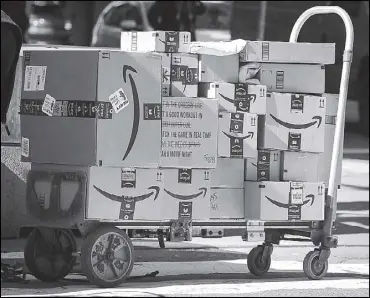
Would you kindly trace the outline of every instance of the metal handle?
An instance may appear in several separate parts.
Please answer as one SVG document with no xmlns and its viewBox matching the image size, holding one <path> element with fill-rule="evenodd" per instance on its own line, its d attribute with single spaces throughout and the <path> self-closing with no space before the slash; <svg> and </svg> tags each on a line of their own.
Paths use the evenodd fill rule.
<svg viewBox="0 0 370 298">
<path fill-rule="evenodd" d="M 317 6 L 307 10 L 299 17 L 294 26 L 291 33 L 289 42 L 296 42 L 300 31 L 303 25 L 311 16 L 319 14 L 336 14 L 340 16 L 345 24 L 346 38 L 345 47 L 343 57 L 343 63 L 339 94 L 339 100 L 337 114 L 337 119 L 335 131 L 332 155 L 329 180 L 328 193 L 329 197 L 333 198 L 337 189 L 336 182 L 336 176 L 338 165 L 338 161 L 341 150 L 340 149 L 342 142 L 341 143 L 342 132 L 344 128 L 347 97 L 351 63 L 352 61 L 352 55 L 354 36 L 352 21 L 346 11 L 339 7 L 335 6 Z"/>
</svg>

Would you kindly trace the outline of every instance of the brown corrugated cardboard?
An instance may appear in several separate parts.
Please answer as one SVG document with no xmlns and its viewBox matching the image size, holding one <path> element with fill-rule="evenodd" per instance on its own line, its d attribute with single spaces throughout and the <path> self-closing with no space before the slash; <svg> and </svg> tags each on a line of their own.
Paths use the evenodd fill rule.
<svg viewBox="0 0 370 298">
<path fill-rule="evenodd" d="M 320 153 L 324 151 L 325 125 L 324 126 L 325 112 L 325 97 L 311 96 L 306 95 L 275 93 L 268 93 L 266 109 L 266 116 L 259 116 L 259 121 L 258 126 L 259 130 L 258 141 L 258 149 L 265 149 L 288 150 Z"/>
<path fill-rule="evenodd" d="M 282 180 L 285 181 L 320 182 L 324 182 L 322 179 L 321 181 L 319 173 L 324 165 L 319 163 L 320 157 L 323 153 L 294 152 L 288 151 L 284 151 L 282 154 Z"/>
<path fill-rule="evenodd" d="M 240 62 L 262 62 L 285 63 L 315 64 L 335 64 L 335 43 L 294 43 L 288 42 L 266 41 L 247 41 L 245 48 L 240 53 Z"/>
<path fill-rule="evenodd" d="M 245 181 L 280 181 L 280 174 L 281 152 L 277 150 L 258 150 L 258 156 L 255 158 L 249 158 L 245 160 L 245 175 L 244 177 Z"/>
<path fill-rule="evenodd" d="M 191 36 L 190 32 L 182 32 L 160 31 L 147 31 L 145 32 L 121 32 L 121 50 L 131 52 L 149 52 L 154 51 L 158 52 L 175 53 L 177 52 L 188 53 L 190 49 Z"/>
<path fill-rule="evenodd" d="M 86 212 L 86 219 L 99 219 L 120 221 L 127 220 L 162 220 L 162 211 L 165 206 L 163 198 L 164 196 L 163 171 L 156 169 L 120 168 L 103 167 L 90 167 L 89 174 L 89 187 Z"/>
<path fill-rule="evenodd" d="M 199 80 L 198 73 L 198 55 L 194 54 L 180 53 L 172 53 L 171 56 L 171 88 L 170 95 L 173 97 L 198 97 L 198 84 Z"/>
<path fill-rule="evenodd" d="M 180 168 L 215 168 L 217 161 L 217 148 L 218 110 L 217 101 L 213 99 L 176 97 L 166 97 L 162 99 L 163 103 L 162 108 L 162 151 L 160 165 L 161 167 Z"/>
<path fill-rule="evenodd" d="M 244 219 L 244 209 L 245 211 L 244 202 L 244 191 L 242 187 L 242 189 L 218 188 L 211 188 L 210 205 L 211 209 L 210 210 L 210 219 Z"/>
<path fill-rule="evenodd" d="M 277 221 L 308 221 L 315 220 L 319 221 L 324 219 L 325 193 L 325 187 L 323 183 L 313 183 L 307 182 L 303 183 L 295 182 L 275 182 L 269 181 L 267 182 L 245 182 L 245 218 L 252 220 Z"/>
<path fill-rule="evenodd" d="M 321 65 L 307 64 L 289 64 L 267 63 L 245 63 L 240 66 L 239 79 L 239 83 L 247 83 L 252 79 L 257 79 L 260 85 L 266 85 L 268 92 L 283 92 L 296 93 L 317 94 L 321 94 L 325 92 L 325 67 Z"/>
<path fill-rule="evenodd" d="M 219 110 L 233 113 L 238 112 L 245 112 L 263 115 L 266 113 L 266 86 L 260 85 L 253 85 L 240 83 L 234 84 L 220 82 L 222 83 L 199 83 L 198 88 L 198 95 L 202 97 L 213 98 L 217 99 L 219 103 Z"/>
<path fill-rule="evenodd" d="M 158 167 L 160 158 L 161 136 L 161 117 L 160 113 L 161 97 L 161 59 L 159 55 L 148 53 L 144 54 L 115 51 L 74 50 L 38 51 L 24 52 L 24 62 L 25 80 L 22 92 L 21 115 L 21 130 L 25 145 L 22 160 L 43 163 L 78 165 L 132 166 L 145 167 Z M 53 111 L 52 116 L 48 116 L 41 110 L 45 106 Z"/>
<path fill-rule="evenodd" d="M 162 220 L 172 220 L 183 219 L 187 220 L 194 219 L 192 220 L 210 219 L 210 174 L 208 170 L 196 169 L 164 169 L 164 187 L 163 198 L 164 206 L 162 212 Z"/>
<path fill-rule="evenodd" d="M 237 54 L 224 56 L 207 55 L 199 55 L 199 82 L 217 82 L 238 83 L 239 63 L 239 58 Z"/>
<path fill-rule="evenodd" d="M 239 159 L 223 158 L 217 158 L 217 165 L 215 169 L 210 170 L 211 176 L 211 188 L 233 188 L 242 189 L 244 181 L 243 177 L 244 173 L 244 160 Z"/>
<path fill-rule="evenodd" d="M 338 106 L 339 98 L 338 94 L 326 94 L 328 93 L 322 95 L 326 98 L 325 135 L 324 148 L 324 154 L 320 155 L 319 162 L 320 166 L 320 181 L 324 181 L 328 184 L 330 172 L 331 158 L 332 158 L 335 129 L 337 110 Z M 342 131 L 342 137 L 340 149 L 340 155 L 338 161 L 337 173 L 336 180 L 338 185 L 341 185 L 342 171 L 343 151 L 344 135 L 344 131 Z"/>
<path fill-rule="evenodd" d="M 258 117 L 256 114 L 244 113 L 219 113 L 218 144 L 218 157 L 235 158 L 243 158 L 256 157 L 257 151 L 257 135 Z"/>
</svg>

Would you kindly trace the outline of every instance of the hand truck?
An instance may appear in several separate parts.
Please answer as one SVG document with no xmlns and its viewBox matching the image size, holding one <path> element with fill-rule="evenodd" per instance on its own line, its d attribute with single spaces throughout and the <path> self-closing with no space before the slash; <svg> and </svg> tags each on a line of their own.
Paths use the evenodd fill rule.
<svg viewBox="0 0 370 298">
<path fill-rule="evenodd" d="M 316 14 L 337 14 L 342 18 L 346 29 L 346 40 L 343 58 L 343 68 L 340 86 L 339 99 L 328 190 L 326 197 L 325 217 L 323 222 L 295 222 L 268 223 L 240 220 L 217 220 L 185 222 L 110 222 L 102 220 L 92 221 L 85 220 L 83 211 L 77 214 L 69 214 L 69 217 L 58 220 L 54 218 L 34 224 L 35 228 L 29 236 L 25 251 L 25 262 L 28 270 L 37 278 L 43 281 L 52 282 L 63 278 L 70 273 L 76 262 L 77 245 L 74 235 L 70 230 L 77 229 L 84 237 L 80 256 L 83 272 L 92 284 L 102 287 L 113 287 L 117 286 L 127 279 L 131 273 L 134 263 L 134 247 L 125 230 L 157 230 L 160 246 L 164 248 L 164 236 L 167 230 L 173 231 L 169 234 L 181 234 L 185 240 L 191 240 L 191 226 L 203 229 L 242 228 L 246 230 L 243 240 L 264 241 L 263 245 L 254 248 L 248 255 L 248 267 L 251 273 L 257 275 L 264 275 L 270 268 L 273 244 L 279 244 L 280 240 L 311 241 L 318 248 L 308 254 L 303 263 L 303 268 L 307 277 L 315 280 L 323 278 L 327 274 L 330 249 L 337 247 L 338 239 L 332 235 L 334 220 L 334 208 L 336 204 L 336 176 L 345 118 L 345 113 L 353 45 L 353 27 L 350 17 L 341 7 L 319 6 L 307 10 L 299 17 L 292 30 L 289 42 L 296 43 L 300 30 L 307 19 Z M 75 173 L 72 178 L 78 182 L 82 189 L 86 188 L 86 178 L 83 174 Z M 49 259 L 50 267 L 37 261 L 36 254 Z M 303 237 L 287 239 L 284 235 L 291 235 Z M 81 193 L 81 202 L 86 198 L 86 193 Z M 121 254 L 116 254 L 119 247 Z"/>
</svg>

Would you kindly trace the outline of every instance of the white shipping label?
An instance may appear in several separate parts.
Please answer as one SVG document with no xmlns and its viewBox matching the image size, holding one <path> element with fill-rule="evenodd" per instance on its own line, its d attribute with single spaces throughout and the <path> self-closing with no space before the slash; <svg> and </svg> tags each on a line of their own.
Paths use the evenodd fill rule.
<svg viewBox="0 0 370 298">
<path fill-rule="evenodd" d="M 26 66 L 25 72 L 24 85 L 24 91 L 43 91 L 45 87 L 45 83 L 46 77 L 47 66 Z"/>
<path fill-rule="evenodd" d="M 111 95 L 109 97 L 109 101 L 110 101 L 115 112 L 115 113 L 119 113 L 121 111 L 126 107 L 129 105 L 129 101 L 122 88 L 119 89 Z"/>
<path fill-rule="evenodd" d="M 29 157 L 29 139 L 27 138 L 22 137 L 21 140 L 21 155 L 25 157 Z"/>
<path fill-rule="evenodd" d="M 291 204 L 298 205 L 303 205 L 303 187 L 301 183 L 291 183 Z"/>
<path fill-rule="evenodd" d="M 48 94 L 46 94 L 43 105 L 42 106 L 42 112 L 48 115 L 49 116 L 53 116 L 54 109 L 56 102 L 56 101 L 53 97 Z"/>
</svg>

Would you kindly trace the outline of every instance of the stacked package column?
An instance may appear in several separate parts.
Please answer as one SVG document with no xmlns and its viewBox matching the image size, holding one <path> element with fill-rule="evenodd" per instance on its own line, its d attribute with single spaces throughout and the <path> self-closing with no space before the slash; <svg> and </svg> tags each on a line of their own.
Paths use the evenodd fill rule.
<svg viewBox="0 0 370 298">
<path fill-rule="evenodd" d="M 332 118 L 326 116 L 334 109 L 328 106 L 328 102 L 325 94 L 325 65 L 334 63 L 335 55 L 335 44 L 316 44 L 272 42 L 255 42 L 247 41 L 246 47 L 240 54 L 240 67 L 239 78 L 240 82 L 258 82 L 267 86 L 266 115 L 259 118 L 258 143 L 257 158 L 246 160 L 245 187 L 245 211 L 247 219 L 256 219 L 269 221 L 302 220 L 324 220 L 325 190 L 325 185 L 328 181 L 333 135 L 329 134 L 331 127 L 327 120 Z"/>
</svg>

